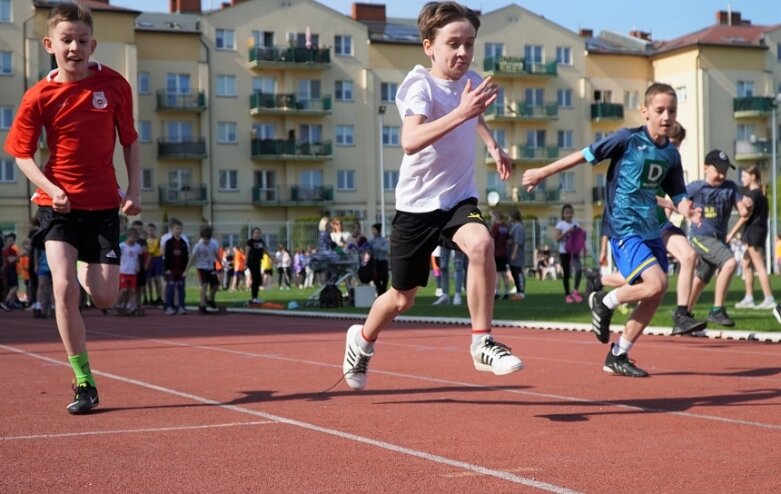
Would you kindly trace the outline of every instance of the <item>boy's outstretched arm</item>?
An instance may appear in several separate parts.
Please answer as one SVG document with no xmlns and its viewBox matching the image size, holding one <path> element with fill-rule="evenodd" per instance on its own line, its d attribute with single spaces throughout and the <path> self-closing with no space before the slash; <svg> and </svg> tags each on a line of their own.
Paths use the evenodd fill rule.
<svg viewBox="0 0 781 494">
<path fill-rule="evenodd" d="M 42 190 L 52 198 L 52 207 L 55 212 L 66 214 L 70 212 L 70 202 L 66 193 L 59 187 L 47 178 L 33 158 L 25 158 L 17 157 L 16 160 L 17 165 L 25 176 L 36 186 Z"/>
<path fill-rule="evenodd" d="M 448 114 L 438 119 L 431 121 L 427 121 L 424 115 L 414 115 L 406 116 L 403 120 L 402 127 L 401 144 L 405 154 L 411 155 L 420 151 L 437 141 L 443 136 L 466 121 L 481 116 L 484 112 L 496 99 L 498 95 L 498 87 L 491 82 L 492 78 L 488 77 L 473 89 L 471 80 L 467 80 L 464 91 L 462 92 L 459 106 Z"/>
<path fill-rule="evenodd" d="M 528 169 L 524 173 L 522 179 L 522 184 L 529 192 L 541 181 L 550 176 L 571 168 L 587 161 L 582 151 L 577 151 L 541 168 Z"/>
<path fill-rule="evenodd" d="M 497 171 L 501 180 L 506 180 L 510 177 L 512 169 L 512 161 L 510 157 L 498 144 L 495 140 L 482 115 L 478 119 L 477 132 L 484 142 L 488 151 L 496 163 Z"/>
<path fill-rule="evenodd" d="M 140 169 L 139 146 L 137 138 L 132 144 L 123 147 L 123 152 L 127 171 L 128 181 L 128 185 L 122 207 L 122 211 L 128 215 L 136 215 L 141 212 L 140 189 Z"/>
</svg>

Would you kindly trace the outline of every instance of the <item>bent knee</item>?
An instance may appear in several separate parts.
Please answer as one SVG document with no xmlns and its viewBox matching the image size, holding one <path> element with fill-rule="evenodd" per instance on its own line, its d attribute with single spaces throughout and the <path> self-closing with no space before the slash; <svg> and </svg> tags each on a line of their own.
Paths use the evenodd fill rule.
<svg viewBox="0 0 781 494">
<path fill-rule="evenodd" d="M 118 292 L 110 290 L 93 290 L 93 292 L 91 295 L 92 303 L 98 308 L 108 308 L 112 306 L 117 300 Z"/>
</svg>

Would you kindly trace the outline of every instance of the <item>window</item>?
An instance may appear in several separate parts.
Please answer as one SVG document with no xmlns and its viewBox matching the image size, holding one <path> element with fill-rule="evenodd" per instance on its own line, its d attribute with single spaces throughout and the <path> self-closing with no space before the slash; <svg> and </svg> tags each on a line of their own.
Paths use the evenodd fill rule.
<svg viewBox="0 0 781 494">
<path fill-rule="evenodd" d="M 189 74 L 184 74 L 168 73 L 166 76 L 166 80 L 167 102 L 169 106 L 182 106 L 184 102 L 182 98 L 179 98 L 179 95 L 189 95 L 191 91 Z"/>
<path fill-rule="evenodd" d="M 236 46 L 235 39 L 235 31 L 232 29 L 216 29 L 215 45 L 216 49 L 221 50 L 235 50 Z"/>
<path fill-rule="evenodd" d="M 191 173 L 191 169 L 176 169 L 168 171 L 168 188 L 172 190 L 180 190 L 191 187 L 192 182 Z"/>
<path fill-rule="evenodd" d="M 566 192 L 573 192 L 575 189 L 575 172 L 563 172 L 559 174 L 559 189 Z"/>
<path fill-rule="evenodd" d="M 153 168 L 143 168 L 141 171 L 141 190 L 145 190 L 148 191 L 153 189 Z"/>
<path fill-rule="evenodd" d="M 639 100 L 639 91 L 625 91 L 624 96 L 624 107 L 628 109 L 637 109 L 640 107 Z"/>
<path fill-rule="evenodd" d="M 737 140 L 742 141 L 750 141 L 752 138 L 752 136 L 756 136 L 755 131 L 755 126 L 750 124 L 739 124 L 737 127 Z"/>
<path fill-rule="evenodd" d="M 610 103 L 613 101 L 612 94 L 612 90 L 594 90 L 594 103 Z"/>
<path fill-rule="evenodd" d="M 777 59 L 780 63 L 781 61 L 781 43 L 777 43 Z"/>
<path fill-rule="evenodd" d="M 335 55 L 349 56 L 353 55 L 352 44 L 352 37 L 348 35 L 336 35 L 334 39 L 334 51 Z"/>
<path fill-rule="evenodd" d="M 572 108 L 573 105 L 572 100 L 572 89 L 557 89 L 557 103 L 560 108 Z"/>
<path fill-rule="evenodd" d="M 138 120 L 138 125 L 139 143 L 148 143 L 152 142 L 152 126 L 151 121 L 147 120 Z"/>
<path fill-rule="evenodd" d="M 600 141 L 605 138 L 609 136 L 612 132 L 608 131 L 606 132 L 596 132 L 594 141 L 596 142 Z"/>
<path fill-rule="evenodd" d="M 268 77 L 253 77 L 252 82 L 252 86 L 253 92 L 258 92 L 268 94 L 276 94 L 276 82 L 274 78 Z"/>
<path fill-rule="evenodd" d="M 545 147 L 546 137 L 546 131 L 543 129 L 538 129 L 534 130 L 527 130 L 527 146 L 533 148 L 541 148 Z"/>
<path fill-rule="evenodd" d="M 501 43 L 485 43 L 485 58 L 487 59 L 492 58 L 490 59 L 495 59 L 503 56 L 504 50 L 504 45 Z"/>
<path fill-rule="evenodd" d="M 353 81 L 335 81 L 335 99 L 341 101 L 353 101 Z"/>
<path fill-rule="evenodd" d="M 237 127 L 237 122 L 218 122 L 218 131 L 217 142 L 221 144 L 237 144 L 237 135 L 236 131 Z"/>
<path fill-rule="evenodd" d="M 506 150 L 506 133 L 505 129 L 493 128 L 491 131 L 493 137 L 499 147 Z"/>
<path fill-rule="evenodd" d="M 395 190 L 398 183 L 399 177 L 399 171 L 391 171 L 385 170 L 383 176 L 383 190 L 387 192 Z"/>
<path fill-rule="evenodd" d="M 303 170 L 299 172 L 299 185 L 304 188 L 310 188 L 321 187 L 323 184 L 323 174 L 322 170 Z"/>
<path fill-rule="evenodd" d="M 355 170 L 337 170 L 337 190 L 344 191 L 346 190 L 351 191 L 356 189 L 355 184 Z"/>
<path fill-rule="evenodd" d="M 317 99 L 321 98 L 321 80 L 314 80 L 302 79 L 298 81 L 298 91 L 297 95 L 299 99 Z"/>
<path fill-rule="evenodd" d="M 559 148 L 568 149 L 573 149 L 573 136 L 574 132 L 571 130 L 558 130 L 557 135 L 557 143 Z"/>
<path fill-rule="evenodd" d="M 494 171 L 488 171 L 486 177 L 486 183 L 487 189 L 496 191 L 501 193 L 505 192 L 506 188 L 504 183 L 499 176 L 498 172 Z"/>
<path fill-rule="evenodd" d="M 16 183 L 16 165 L 14 160 L 5 158 L 0 160 L 0 183 Z"/>
<path fill-rule="evenodd" d="M 557 64 L 564 65 L 573 65 L 572 51 L 572 47 L 556 47 L 556 60 Z"/>
<path fill-rule="evenodd" d="M 525 45 L 524 50 L 524 57 L 526 62 L 535 63 L 544 63 L 544 55 L 543 46 L 539 45 Z"/>
<path fill-rule="evenodd" d="M 397 126 L 382 126 L 382 140 L 383 146 L 400 146 L 400 128 Z"/>
<path fill-rule="evenodd" d="M 530 106 L 542 106 L 544 103 L 544 88 L 526 88 L 525 91 L 525 103 Z"/>
<path fill-rule="evenodd" d="M 253 123 L 252 128 L 251 135 L 253 139 L 274 139 L 276 135 L 276 129 L 274 124 L 264 123 Z"/>
<path fill-rule="evenodd" d="M 346 146 L 350 146 L 354 144 L 354 125 L 336 125 L 336 145 Z"/>
<path fill-rule="evenodd" d="M 754 81 L 748 81 L 739 80 L 737 83 L 737 97 L 752 97 L 754 94 Z"/>
<path fill-rule="evenodd" d="M 0 130 L 6 130 L 10 129 L 13 119 L 13 108 L 9 106 L 0 106 Z"/>
<path fill-rule="evenodd" d="M 0 0 L 0 22 L 11 22 L 11 0 Z"/>
<path fill-rule="evenodd" d="M 219 185 L 218 187 L 220 191 L 238 191 L 238 170 L 219 170 Z"/>
<path fill-rule="evenodd" d="M 274 33 L 267 31 L 262 31 L 252 30 L 252 37 L 254 46 L 261 47 L 265 47 L 270 48 L 274 46 Z"/>
<path fill-rule="evenodd" d="M 138 72 L 138 94 L 151 94 L 150 72 Z"/>
<path fill-rule="evenodd" d="M 315 48 L 319 46 L 319 34 L 311 33 L 307 34 L 306 32 L 300 33 L 288 32 L 287 35 L 288 44 L 294 46 L 301 48 Z"/>
<path fill-rule="evenodd" d="M 686 102 L 687 98 L 687 90 L 686 86 L 680 86 L 675 88 L 675 91 L 677 98 L 678 103 Z"/>
<path fill-rule="evenodd" d="M 217 82 L 216 93 L 216 97 L 234 97 L 237 95 L 236 80 L 236 75 L 217 75 L 216 84 Z"/>
<path fill-rule="evenodd" d="M 193 141 L 193 124 L 189 121 L 169 121 L 165 123 L 166 134 L 165 135 L 167 142 L 177 142 L 175 143 L 189 142 Z"/>
<path fill-rule="evenodd" d="M 12 75 L 13 70 L 12 63 L 12 51 L 0 51 L 0 75 Z"/>
<path fill-rule="evenodd" d="M 318 124 L 303 124 L 299 126 L 299 133 L 301 142 L 317 143 L 321 142 L 322 138 L 322 125 Z"/>
<path fill-rule="evenodd" d="M 386 102 L 395 102 L 398 85 L 397 83 L 385 83 L 381 83 L 380 90 L 380 95 L 381 101 Z"/>
<path fill-rule="evenodd" d="M 256 170 L 254 173 L 254 185 L 261 190 L 267 191 L 276 189 L 276 185 L 275 172 L 271 170 Z"/>
</svg>

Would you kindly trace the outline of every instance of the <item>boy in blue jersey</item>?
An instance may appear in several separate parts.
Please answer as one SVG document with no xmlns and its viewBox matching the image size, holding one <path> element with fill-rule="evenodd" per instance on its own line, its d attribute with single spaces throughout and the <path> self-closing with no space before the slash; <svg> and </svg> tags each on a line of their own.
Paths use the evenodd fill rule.
<svg viewBox="0 0 781 494">
<path fill-rule="evenodd" d="M 635 366 L 628 356 L 629 351 L 650 321 L 661 302 L 667 287 L 667 256 L 660 232 L 660 226 L 656 213 L 657 204 L 656 195 L 659 188 L 668 194 L 681 215 L 699 222 L 697 214 L 687 197 L 679 152 L 668 138 L 676 122 L 677 98 L 674 89 L 667 84 L 653 83 L 646 91 L 642 112 L 646 120 L 645 126 L 632 129 L 622 129 L 582 150 L 569 155 L 541 168 L 526 170 L 521 183 L 530 190 L 545 178 L 587 161 L 593 165 L 610 158 L 610 164 L 607 175 L 607 190 L 604 214 L 607 218 L 611 249 L 617 266 L 627 284 L 607 293 L 601 291 L 590 294 L 589 301 L 592 311 L 592 329 L 600 342 L 607 343 L 610 338 L 610 322 L 614 310 L 619 304 L 640 302 L 632 313 L 618 342 L 612 345 L 602 369 L 606 372 L 633 377 L 648 377 L 647 372 Z"/>
<path fill-rule="evenodd" d="M 703 209 L 703 218 L 700 225 L 691 225 L 691 243 L 699 257 L 700 261 L 694 281 L 688 310 L 693 309 L 704 287 L 718 270 L 714 295 L 714 304 L 707 317 L 708 322 L 730 327 L 736 323 L 729 317 L 724 307 L 724 303 L 729 285 L 737 267 L 737 262 L 726 242 L 726 237 L 729 230 L 729 220 L 733 207 L 737 209 L 741 217 L 747 219 L 751 212 L 752 204 L 750 198 L 742 196 L 736 183 L 725 178 L 729 170 L 734 167 L 725 153 L 716 149 L 706 154 L 704 180 L 691 181 L 686 190 L 695 206 Z"/>
</svg>

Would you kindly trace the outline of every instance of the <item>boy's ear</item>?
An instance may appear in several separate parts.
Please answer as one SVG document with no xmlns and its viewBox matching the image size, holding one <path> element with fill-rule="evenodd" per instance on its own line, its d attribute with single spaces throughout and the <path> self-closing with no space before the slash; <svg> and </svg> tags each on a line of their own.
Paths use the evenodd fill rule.
<svg viewBox="0 0 781 494">
<path fill-rule="evenodd" d="M 422 43 L 424 51 L 424 52 L 428 57 L 432 57 L 433 55 L 432 42 L 428 39 L 424 39 Z"/>
<path fill-rule="evenodd" d="M 53 52 L 52 43 L 52 39 L 47 35 L 42 38 L 42 43 L 44 47 L 44 49 L 50 54 L 54 53 Z"/>
</svg>

